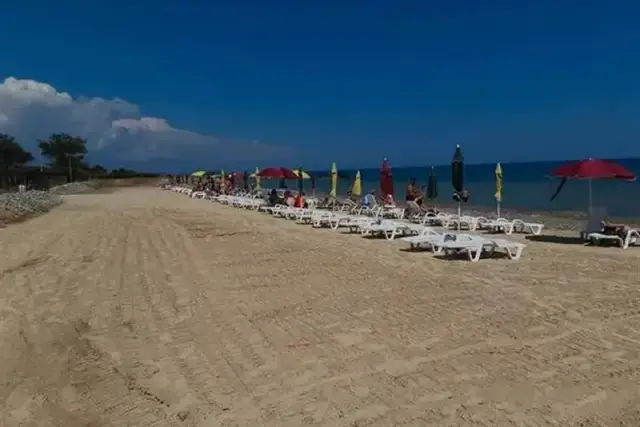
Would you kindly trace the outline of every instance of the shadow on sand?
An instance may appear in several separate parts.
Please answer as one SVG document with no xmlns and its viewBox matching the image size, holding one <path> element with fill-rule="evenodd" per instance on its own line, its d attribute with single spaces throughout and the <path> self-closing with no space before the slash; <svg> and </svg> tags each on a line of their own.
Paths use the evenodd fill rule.
<svg viewBox="0 0 640 427">
<path fill-rule="evenodd" d="M 530 241 L 535 242 L 553 243 L 558 244 L 580 245 L 584 245 L 585 241 L 581 238 L 576 236 L 564 236 L 542 235 L 534 235 L 530 236 L 526 236 L 525 238 Z"/>
</svg>

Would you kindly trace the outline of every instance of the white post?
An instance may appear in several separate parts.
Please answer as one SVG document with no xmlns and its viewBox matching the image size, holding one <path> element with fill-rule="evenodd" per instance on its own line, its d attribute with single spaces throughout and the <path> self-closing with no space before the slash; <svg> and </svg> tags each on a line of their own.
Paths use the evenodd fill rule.
<svg viewBox="0 0 640 427">
<path fill-rule="evenodd" d="M 592 208 L 593 204 L 593 190 L 591 187 L 591 183 L 592 179 L 590 177 L 589 179 L 589 215 L 591 215 Z"/>
</svg>

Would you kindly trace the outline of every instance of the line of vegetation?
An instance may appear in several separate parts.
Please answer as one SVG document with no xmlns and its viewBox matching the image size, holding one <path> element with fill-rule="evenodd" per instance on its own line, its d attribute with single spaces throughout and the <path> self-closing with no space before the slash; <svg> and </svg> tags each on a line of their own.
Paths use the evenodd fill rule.
<svg viewBox="0 0 640 427">
<path fill-rule="evenodd" d="M 40 167 L 43 171 L 46 165 L 47 172 L 62 175 L 66 174 L 68 182 L 79 180 L 95 179 L 132 178 L 139 177 L 150 178 L 160 176 L 159 174 L 141 172 L 123 168 L 108 170 L 100 164 L 90 165 L 86 159 L 88 152 L 86 139 L 64 133 L 56 133 L 51 135 L 46 139 L 37 141 L 40 154 L 41 164 L 37 164 L 33 154 L 22 147 L 15 137 L 0 132 L 0 171 L 3 186 L 8 185 L 8 179 L 18 171 L 28 168 Z"/>
</svg>

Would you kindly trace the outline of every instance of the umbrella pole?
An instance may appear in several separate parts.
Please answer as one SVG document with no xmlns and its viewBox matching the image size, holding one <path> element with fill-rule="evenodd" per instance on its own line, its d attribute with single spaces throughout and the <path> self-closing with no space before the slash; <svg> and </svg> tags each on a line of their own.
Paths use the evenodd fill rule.
<svg viewBox="0 0 640 427">
<path fill-rule="evenodd" d="M 591 186 L 591 181 L 593 181 L 590 177 L 589 179 L 589 216 L 591 216 L 592 207 L 593 205 L 593 189 Z"/>
<path fill-rule="evenodd" d="M 497 217 L 500 218 L 500 212 L 501 204 L 498 200 L 497 205 Z"/>
<path fill-rule="evenodd" d="M 460 226 L 461 208 L 461 201 L 458 201 L 458 214 L 457 229 L 460 230 Z"/>
</svg>

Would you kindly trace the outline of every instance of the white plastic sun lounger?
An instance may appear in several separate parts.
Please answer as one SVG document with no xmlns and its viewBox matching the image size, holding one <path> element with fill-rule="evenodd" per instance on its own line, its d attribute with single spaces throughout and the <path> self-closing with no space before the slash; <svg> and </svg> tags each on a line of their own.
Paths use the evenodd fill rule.
<svg viewBox="0 0 640 427">
<path fill-rule="evenodd" d="M 316 210 L 315 209 L 305 208 L 300 208 L 295 214 L 295 221 L 298 223 L 308 224 L 312 221 L 314 214 Z"/>
<path fill-rule="evenodd" d="M 501 232 L 507 235 L 511 235 L 515 232 L 521 232 L 534 235 L 540 235 L 545 224 L 537 223 L 532 223 L 517 219 L 510 221 L 504 218 L 498 218 L 498 219 L 485 223 L 484 227 L 494 232 Z"/>
<path fill-rule="evenodd" d="M 592 208 L 591 212 L 586 222 L 584 229 L 580 233 L 581 238 L 586 241 L 590 240 L 589 236 L 593 234 L 597 234 L 602 233 L 603 229 L 603 224 L 607 217 L 607 211 L 606 207 L 597 206 Z"/>
<path fill-rule="evenodd" d="M 462 230 L 475 231 L 477 226 L 477 222 L 476 218 L 471 216 L 466 216 L 451 215 L 447 216 L 443 216 L 441 220 L 442 226 L 445 228 Z"/>
<path fill-rule="evenodd" d="M 341 227 L 348 227 L 352 233 L 353 232 L 363 226 L 374 223 L 378 220 L 373 217 L 362 215 L 345 215 L 341 216 L 334 216 L 329 219 L 329 224 L 332 229 L 336 230 Z"/>
<path fill-rule="evenodd" d="M 590 233 L 588 237 L 591 243 L 597 244 L 603 241 L 615 242 L 620 248 L 625 249 L 630 248 L 628 247 L 640 244 L 640 232 L 635 229 L 629 229 L 626 234 L 624 238 L 618 235 L 609 235 L 601 233 Z"/>
<path fill-rule="evenodd" d="M 432 244 L 441 240 L 444 235 L 440 232 L 435 230 L 429 227 L 424 227 L 419 234 L 411 236 L 401 238 L 402 241 L 409 243 L 411 249 L 416 249 L 421 247 L 424 245 L 431 247 Z"/>
<path fill-rule="evenodd" d="M 440 240 L 431 243 L 435 255 L 446 255 L 463 251 L 467 253 L 471 262 L 477 262 L 480 258 L 483 252 L 492 253 L 498 249 L 503 250 L 511 260 L 519 260 L 526 245 L 517 242 L 513 242 L 503 239 L 489 239 L 482 236 L 463 234 L 445 234 Z"/>
<path fill-rule="evenodd" d="M 402 236 L 419 234 L 424 228 L 424 226 L 401 221 L 387 220 L 381 220 L 362 227 L 361 228 L 361 234 L 365 236 L 384 235 L 387 240 L 394 240 L 397 236 Z"/>
<path fill-rule="evenodd" d="M 318 228 L 327 226 L 331 228 L 331 223 L 338 218 L 348 217 L 351 216 L 347 213 L 342 211 L 338 211 L 316 210 L 312 216 L 311 222 L 313 227 Z"/>
</svg>

